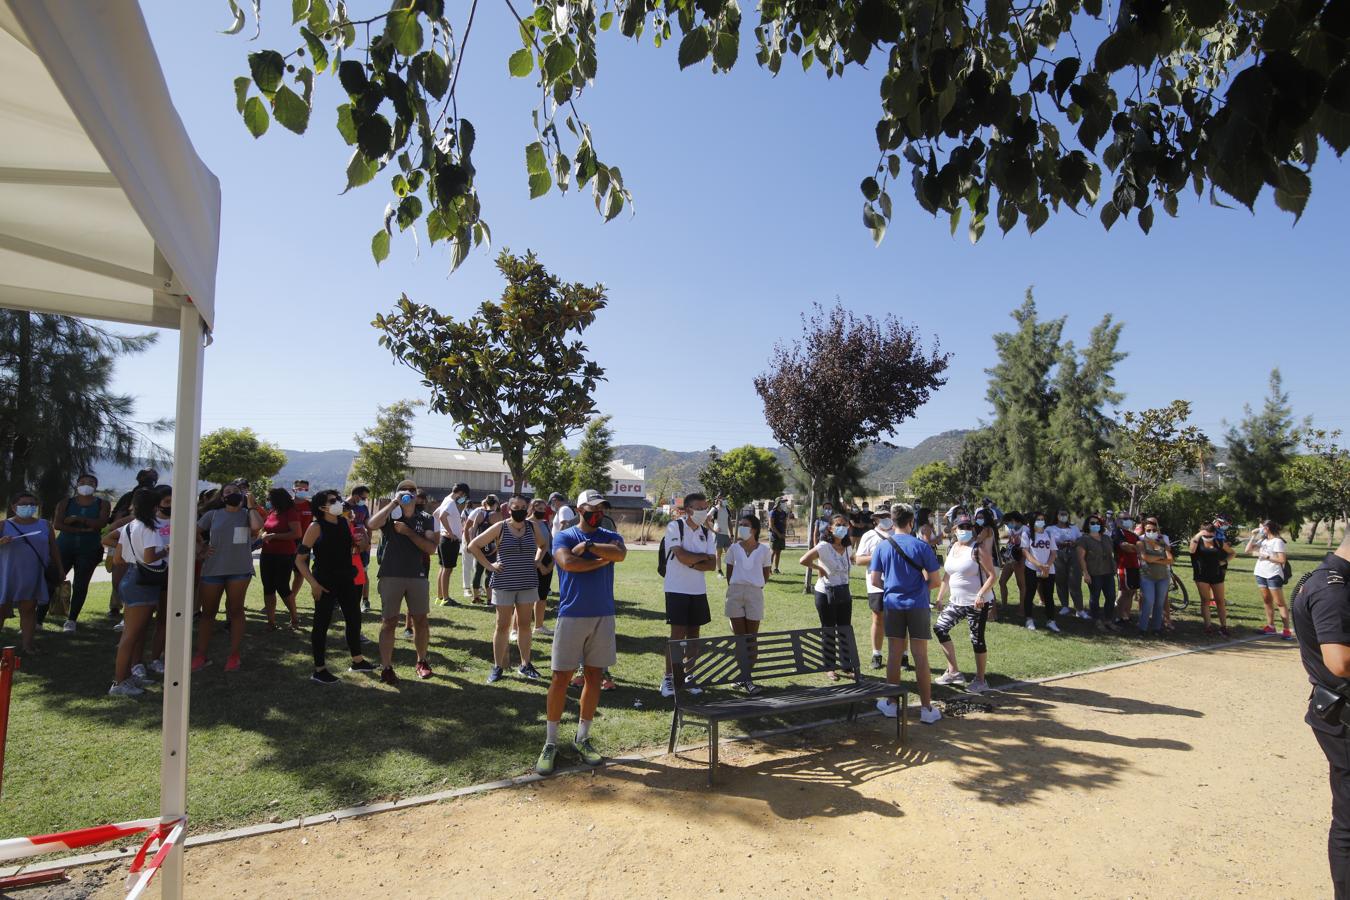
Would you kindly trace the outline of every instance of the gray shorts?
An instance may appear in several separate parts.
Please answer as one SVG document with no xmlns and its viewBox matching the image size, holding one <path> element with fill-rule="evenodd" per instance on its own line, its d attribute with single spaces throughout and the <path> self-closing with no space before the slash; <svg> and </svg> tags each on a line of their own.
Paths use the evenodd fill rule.
<svg viewBox="0 0 1350 900">
<path fill-rule="evenodd" d="M 882 614 L 884 610 L 884 593 L 878 592 L 868 592 L 868 605 L 870 610 L 874 613 Z"/>
<path fill-rule="evenodd" d="M 716 534 L 716 548 L 724 551 L 730 548 L 732 541 L 730 535 L 722 534 Z"/>
<path fill-rule="evenodd" d="M 575 671 L 579 662 L 585 667 L 604 668 L 613 666 L 617 661 L 616 645 L 615 616 L 584 617 L 562 616 L 557 618 L 552 643 L 551 667 L 553 671 Z"/>
<path fill-rule="evenodd" d="M 528 589 L 514 590 L 500 590 L 493 586 L 491 592 L 493 605 L 507 607 L 519 604 L 533 604 L 539 600 L 539 589 L 537 585 Z"/>
<path fill-rule="evenodd" d="M 381 602 L 383 619 L 395 619 L 399 616 L 401 607 L 405 596 L 407 601 L 407 612 L 413 615 L 428 615 L 430 606 L 429 583 L 427 578 L 384 576 L 378 578 L 378 592 Z"/>
<path fill-rule="evenodd" d="M 885 608 L 884 613 L 884 632 L 887 639 L 901 639 L 905 638 L 926 641 L 932 637 L 931 621 L 931 608 L 913 609 L 899 609 Z"/>
</svg>

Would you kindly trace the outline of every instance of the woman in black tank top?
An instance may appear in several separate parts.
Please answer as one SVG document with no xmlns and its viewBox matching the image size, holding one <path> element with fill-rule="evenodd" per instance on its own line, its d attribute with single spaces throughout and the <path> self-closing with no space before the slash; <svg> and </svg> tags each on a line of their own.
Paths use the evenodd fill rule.
<svg viewBox="0 0 1350 900">
<path fill-rule="evenodd" d="M 1216 527 L 1209 522 L 1191 539 L 1189 549 L 1193 570 L 1193 578 L 1199 594 L 1205 633 L 1214 633 L 1210 609 L 1212 603 L 1217 609 L 1220 622 L 1219 634 L 1229 636 L 1226 612 L 1225 579 L 1228 562 L 1237 552 L 1228 542 L 1217 539 Z"/>
<path fill-rule="evenodd" d="M 310 504 L 316 516 L 302 538 L 303 551 L 296 556 L 296 568 L 311 588 L 315 602 L 315 609 L 311 639 L 315 670 L 310 680 L 323 684 L 333 684 L 339 680 L 326 669 L 325 655 L 327 634 L 335 607 L 340 607 L 344 618 L 346 640 L 353 660 L 348 671 L 373 672 L 375 667 L 361 654 L 360 586 L 356 582 L 357 568 L 352 557 L 362 549 L 354 539 L 352 526 L 344 516 L 346 506 L 337 491 L 325 490 L 315 494 Z M 313 552 L 312 566 L 308 557 L 310 548 Z"/>
</svg>

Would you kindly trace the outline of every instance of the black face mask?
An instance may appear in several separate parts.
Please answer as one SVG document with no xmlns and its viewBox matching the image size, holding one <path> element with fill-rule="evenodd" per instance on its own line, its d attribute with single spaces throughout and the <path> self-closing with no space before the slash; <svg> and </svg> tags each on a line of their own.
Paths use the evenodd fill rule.
<svg viewBox="0 0 1350 900">
<path fill-rule="evenodd" d="M 242 495 L 237 493 L 226 494 L 223 499 L 226 506 L 238 506 L 242 500 Z"/>
<path fill-rule="evenodd" d="M 598 528 L 602 523 L 604 515 L 602 511 L 593 511 L 583 514 L 582 518 L 585 524 L 592 528 Z"/>
<path fill-rule="evenodd" d="M 527 510 L 523 509 L 512 509 L 510 512 L 511 519 L 517 523 L 525 521 L 527 514 Z"/>
<path fill-rule="evenodd" d="M 542 511 L 538 511 L 534 513 L 534 518 L 538 520 L 543 520 L 547 519 L 547 513 Z"/>
</svg>

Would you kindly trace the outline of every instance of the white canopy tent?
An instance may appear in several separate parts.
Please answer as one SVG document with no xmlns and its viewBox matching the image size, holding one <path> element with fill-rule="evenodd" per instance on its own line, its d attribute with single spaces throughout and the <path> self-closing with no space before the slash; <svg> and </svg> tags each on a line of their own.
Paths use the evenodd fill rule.
<svg viewBox="0 0 1350 900">
<path fill-rule="evenodd" d="M 173 105 L 137 0 L 0 0 L 0 307 L 178 329 L 180 337 L 173 478 L 168 637 L 164 688 L 160 815 L 168 822 L 186 816 L 190 630 L 203 351 L 213 325 L 220 210 L 219 182 L 198 157 Z M 161 872 L 163 897 L 176 898 L 183 894 L 181 841 Z"/>
</svg>

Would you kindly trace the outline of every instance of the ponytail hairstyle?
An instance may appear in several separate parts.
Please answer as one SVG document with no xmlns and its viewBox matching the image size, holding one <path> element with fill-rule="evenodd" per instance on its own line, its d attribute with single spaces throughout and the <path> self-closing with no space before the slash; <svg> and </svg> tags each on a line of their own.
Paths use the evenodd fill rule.
<svg viewBox="0 0 1350 900">
<path fill-rule="evenodd" d="M 133 517 L 147 527 L 153 529 L 158 527 L 156 516 L 161 497 L 157 489 L 153 487 L 141 487 L 134 491 L 132 501 Z"/>
</svg>

